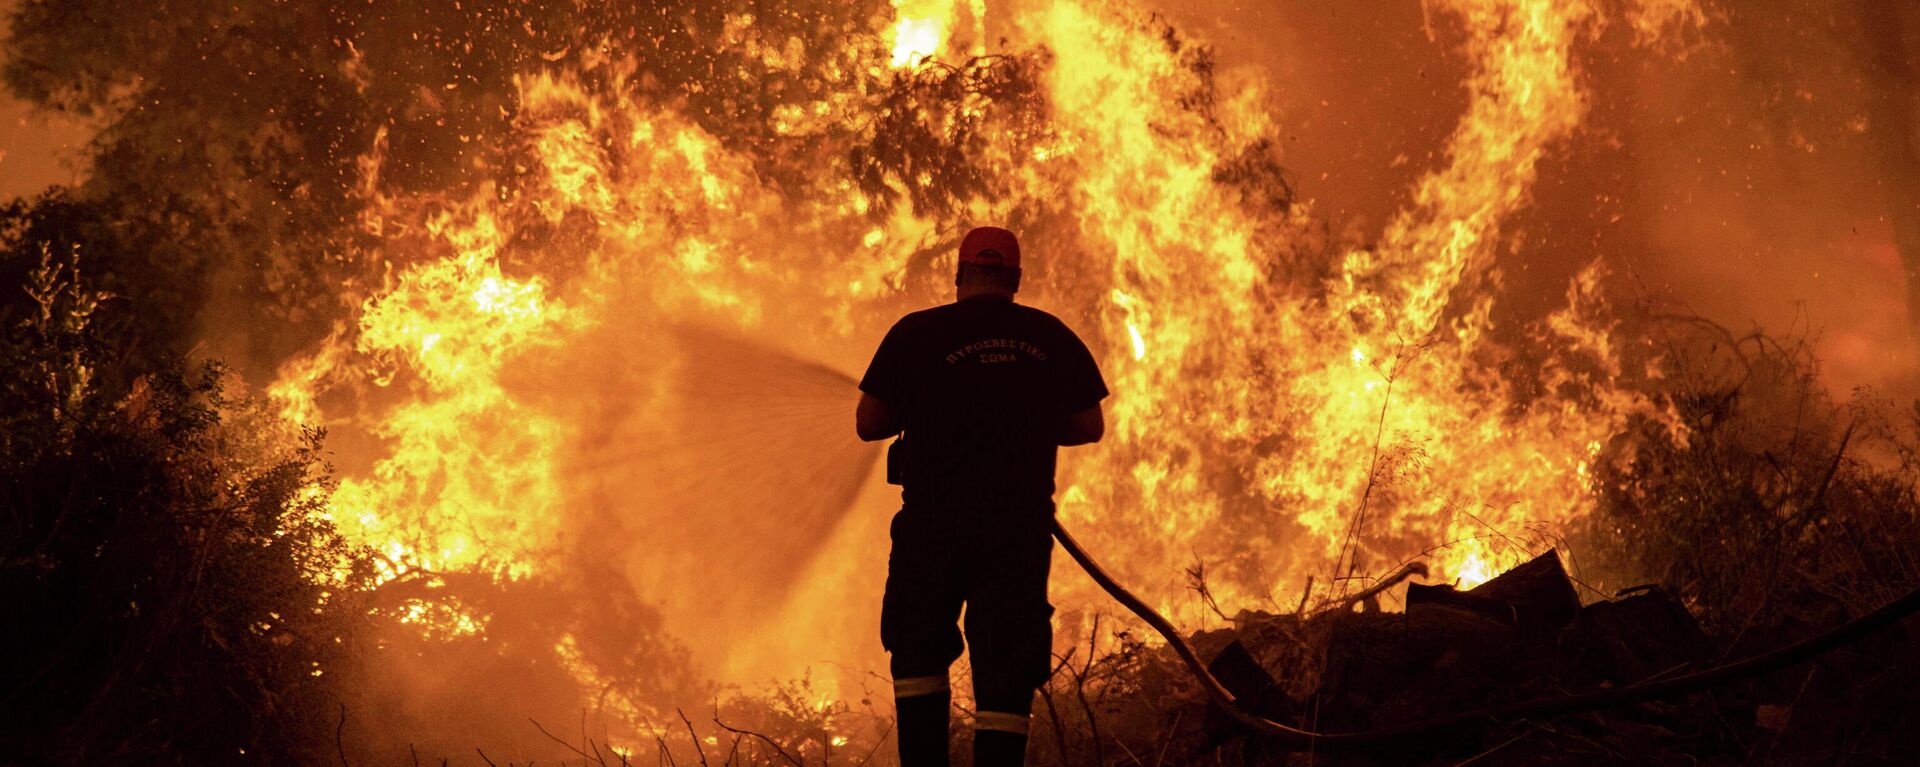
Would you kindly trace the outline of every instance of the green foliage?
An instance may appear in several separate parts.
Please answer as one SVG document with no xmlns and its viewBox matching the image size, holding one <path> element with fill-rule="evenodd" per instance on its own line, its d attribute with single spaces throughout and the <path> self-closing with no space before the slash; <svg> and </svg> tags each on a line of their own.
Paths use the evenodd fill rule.
<svg viewBox="0 0 1920 767">
<path fill-rule="evenodd" d="M 135 374 L 123 369 L 124 359 L 98 332 L 112 314 L 110 297 L 86 288 L 77 256 L 43 248 L 39 262 L 26 270 L 26 301 L 9 301 L 0 312 L 0 536 L 0 599 L 11 611 L 0 634 L 1 751 L 29 762 L 109 764 L 220 764 L 244 759 L 288 764 L 329 749 L 338 664 L 351 644 L 350 598 L 369 572 L 313 513 L 326 490 L 315 431 L 289 441 L 247 403 L 226 398 L 221 368 L 171 365 Z"/>
</svg>

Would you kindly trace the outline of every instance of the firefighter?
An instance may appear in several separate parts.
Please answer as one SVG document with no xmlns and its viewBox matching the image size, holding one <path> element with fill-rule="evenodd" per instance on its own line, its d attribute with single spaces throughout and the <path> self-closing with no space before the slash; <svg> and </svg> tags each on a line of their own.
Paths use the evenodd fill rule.
<svg viewBox="0 0 1920 767">
<path fill-rule="evenodd" d="M 1024 759 L 1032 698 L 1050 672 L 1052 607 L 1045 594 L 1053 542 L 1050 535 L 1057 447 L 1097 442 L 1105 432 L 1100 402 L 1109 394 L 1091 353 L 1070 328 L 1049 313 L 1014 302 L 1021 278 L 1020 246 L 1013 232 L 983 226 L 967 233 L 959 247 L 956 302 L 905 315 L 885 335 L 862 381 L 855 426 L 863 441 L 897 438 L 889 449 L 889 481 L 903 485 L 903 505 L 891 523 L 892 546 L 881 618 L 881 639 L 890 656 L 898 720 L 897 740 L 903 767 L 948 765 L 949 667 L 966 648 L 970 653 L 975 703 L 975 765 L 1019 765 Z M 965 605 L 964 633 L 957 626 Z"/>
</svg>

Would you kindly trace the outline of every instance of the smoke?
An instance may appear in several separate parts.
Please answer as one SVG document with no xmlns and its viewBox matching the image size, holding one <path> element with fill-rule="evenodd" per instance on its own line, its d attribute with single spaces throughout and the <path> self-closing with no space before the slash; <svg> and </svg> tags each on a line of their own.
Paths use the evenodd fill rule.
<svg viewBox="0 0 1920 767">
<path fill-rule="evenodd" d="M 395 733 L 438 728 L 453 742 L 517 724 L 514 707 L 562 716 L 577 697 L 639 705 L 703 695 L 705 680 L 754 683 L 826 660 L 877 668 L 875 616 L 891 491 L 874 478 L 875 449 L 852 438 L 853 375 L 894 316 L 945 298 L 945 255 L 964 222 L 998 220 L 1021 228 L 1037 257 L 1026 298 L 1080 327 L 1115 382 L 1113 438 L 1064 462 L 1062 509 L 1131 581 L 1172 603 L 1189 558 L 1224 559 L 1222 593 L 1247 605 L 1339 554 L 1380 558 L 1577 514 L 1591 460 L 1623 418 L 1649 412 L 1612 341 L 1604 303 L 1690 309 L 1727 323 L 1819 331 L 1834 382 L 1898 385 L 1912 370 L 1895 252 L 1880 213 L 1849 4 L 1769 2 L 1663 17 L 1658 3 L 1403 3 L 1366 8 L 1294 0 L 1273 4 L 1167 4 L 1179 27 L 1219 43 L 1218 56 L 1119 3 L 1034 3 L 980 20 L 939 2 L 968 50 L 1004 35 L 1005 58 L 896 73 L 882 4 L 802 18 L 637 5 L 594 15 L 554 7 L 513 23 L 432 10 L 339 34 L 322 78 L 350 111 L 264 131 L 252 101 L 225 100 L 216 145 L 269 148 L 222 165 L 180 159 L 179 124 L 116 132 L 167 161 L 114 166 L 159 186 L 170 163 L 240 175 L 202 201 L 236 231 L 226 264 L 320 307 L 277 326 L 237 287 L 208 334 L 214 349 L 267 349 L 276 395 L 299 420 L 327 424 L 345 481 L 331 508 L 343 530 L 388 558 L 397 614 L 453 638 L 395 637 L 408 652 L 377 660 Z M 283 145 L 345 147 L 307 177 L 254 181 Z M 503 576 L 454 584 L 451 610 L 407 613 L 447 591 L 405 591 L 430 572 Z M 1452 575 L 1485 576 L 1495 552 L 1449 553 Z M 528 697 L 478 712 L 490 674 Z M 277 216 L 327 232 L 309 242 L 256 223 Z M 941 19 L 912 24 L 922 52 Z M 227 71 L 259 100 L 277 91 Z"/>
<path fill-rule="evenodd" d="M 84 174 L 85 159 L 80 151 L 91 134 L 86 125 L 76 120 L 39 110 L 0 88 L 0 199 L 34 195 L 55 184 L 75 184 Z M 0 0 L 0 42 L 10 36 L 6 28 L 6 20 L 12 16 L 18 0 Z"/>
<path fill-rule="evenodd" d="M 1638 28 L 1614 23 L 1578 57 L 1592 108 L 1577 137 L 1544 159 L 1534 206 L 1517 217 L 1518 243 L 1500 256 L 1502 316 L 1514 321 L 1538 314 L 1580 266 L 1598 260 L 1618 272 L 1612 288 L 1620 304 L 1700 316 L 1739 329 L 1813 337 L 1826 383 L 1839 390 L 1868 385 L 1896 398 L 1916 393 L 1916 357 L 1906 322 L 1905 278 L 1887 218 L 1887 190 L 1892 172 L 1873 152 L 1874 124 L 1867 104 L 1873 77 L 1866 28 L 1893 27 L 1912 41 L 1920 31 L 1911 14 L 1891 5 L 1829 0 L 1700 3 L 1697 26 L 1665 35 L 1662 56 L 1630 53 Z M 1447 131 L 1465 106 L 1460 58 L 1452 55 L 1422 2 L 1393 3 L 1358 9 L 1291 0 L 1277 3 L 1165 3 L 1160 10 L 1217 45 L 1223 68 L 1270 80 L 1287 163 L 1302 197 L 1315 201 L 1337 231 L 1367 232 L 1403 203 L 1417 174 L 1441 161 Z"/>
<path fill-rule="evenodd" d="M 1799 332 L 1815 337 L 1827 383 L 1840 390 L 1868 384 L 1896 397 L 1916 394 L 1915 340 L 1907 330 L 1906 279 L 1887 223 L 1884 191 L 1893 174 L 1911 171 L 1881 165 L 1872 149 L 1874 132 L 1911 127 L 1875 124 L 1868 115 L 1865 26 L 1906 24 L 1899 13 L 1871 14 L 1868 3 L 1727 3 L 1716 8 L 1709 41 L 1663 71 L 1622 72 L 1606 81 L 1642 85 L 1626 95 L 1600 128 L 1617 134 L 1629 172 L 1621 212 L 1644 241 L 1645 249 L 1619 249 L 1659 298 L 1738 328 L 1753 325 L 1776 333 Z"/>
<path fill-rule="evenodd" d="M 1363 8 L 1299 0 L 1263 3 L 1149 3 L 1181 27 L 1216 48 L 1224 76 L 1268 82 L 1285 164 L 1301 195 L 1340 230 L 1360 239 L 1369 237 L 1408 200 L 1417 176 L 1441 163 L 1445 142 L 1468 102 L 1462 86 L 1469 63 L 1432 34 L 1428 14 L 1422 2 L 1379 3 Z"/>
</svg>

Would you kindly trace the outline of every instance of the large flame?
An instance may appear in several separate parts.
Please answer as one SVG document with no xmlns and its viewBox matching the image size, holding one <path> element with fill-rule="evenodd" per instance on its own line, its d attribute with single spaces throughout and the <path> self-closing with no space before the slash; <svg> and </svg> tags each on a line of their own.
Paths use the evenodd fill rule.
<svg viewBox="0 0 1920 767">
<path fill-rule="evenodd" d="M 1194 617 L 1177 576 L 1195 557 L 1214 564 L 1216 597 L 1250 606 L 1319 578 L 1377 575 L 1406 558 L 1430 556 L 1436 577 L 1472 583 L 1551 543 L 1553 531 L 1593 507 L 1590 462 L 1631 416 L 1659 414 L 1624 381 L 1650 373 L 1626 368 L 1608 323 L 1597 266 L 1569 286 L 1566 306 L 1523 332 L 1493 327 L 1504 226 L 1527 203 L 1540 158 L 1579 129 L 1585 106 L 1573 50 L 1608 20 L 1589 5 L 1558 0 L 1430 0 L 1432 35 L 1470 61 L 1466 107 L 1439 163 L 1416 182 L 1409 204 L 1368 244 L 1327 242 L 1309 207 L 1288 197 L 1262 82 L 1214 77 L 1210 58 L 1135 10 L 1099 0 L 1046 0 L 1010 17 L 1030 47 L 1021 59 L 969 66 L 964 58 L 984 50 L 986 7 L 949 0 L 895 0 L 896 17 L 840 51 L 805 51 L 756 37 L 753 16 L 729 16 L 724 40 L 772 66 L 799 68 L 828 55 L 831 93 L 798 93 L 773 106 L 774 131 L 818 170 L 794 186 L 770 183 L 750 155 L 668 105 L 637 97 L 637 67 L 617 51 L 580 51 L 519 78 L 508 149 L 517 166 L 459 199 L 370 193 L 369 233 L 379 238 L 394 270 L 328 344 L 289 366 L 274 391 L 298 418 L 362 425 L 380 445 L 369 469 L 345 477 L 328 512 L 346 535 L 383 555 L 391 578 L 413 571 L 483 570 L 509 577 L 564 567 L 583 552 L 612 557 L 684 632 L 729 630 L 701 649 L 721 663 L 779 610 L 714 617 L 743 609 L 661 553 L 596 549 L 611 531 L 673 544 L 741 536 L 759 545 L 825 548 L 838 510 L 764 522 L 787 509 L 717 511 L 690 500 L 711 496 L 689 436 L 717 431 L 706 411 L 736 407 L 689 390 L 685 379 L 720 337 L 854 374 L 894 316 L 940 297 L 951 243 L 969 223 L 1024 223 L 1036 264 L 1027 299 L 1064 317 L 1089 339 L 1114 390 L 1107 441 L 1065 453 L 1060 513 L 1168 610 Z M 977 130 L 1006 106 L 974 93 L 914 118 L 939 136 L 962 136 L 990 178 L 943 206 L 899 204 L 950 178 L 948 167 L 903 169 L 877 192 L 830 140 L 932 66 L 987 80 L 1011 66 L 1038 67 L 1041 127 Z M 861 594 L 841 567 L 797 584 L 784 572 L 779 599 L 824 605 Z M 1649 40 L 1698 13 L 1672 1 L 1635 6 L 1629 19 Z M 1503 370 L 1521 344 L 1534 351 L 1524 392 Z M 844 509 L 840 490 L 798 487 L 789 492 Z M 851 386 L 834 405 L 837 428 L 850 433 Z M 974 24 L 971 43 L 954 41 L 963 16 Z M 381 162 L 362 163 L 372 191 Z"/>
<path fill-rule="evenodd" d="M 1541 545 L 1528 531 L 1567 522 L 1591 508 L 1587 463 L 1628 417 L 1650 406 L 1618 385 L 1619 363 L 1597 318 L 1597 272 L 1582 276 L 1563 315 L 1539 328 L 1560 352 L 1545 368 L 1556 396 L 1516 406 L 1514 393 L 1488 363 L 1502 353 L 1491 336 L 1491 271 L 1503 221 L 1525 203 L 1539 157 L 1578 126 L 1584 105 L 1571 60 L 1573 44 L 1593 18 L 1589 8 L 1569 3 L 1457 2 L 1432 5 L 1456 23 L 1472 65 L 1468 107 L 1449 143 L 1446 162 L 1420 179 L 1409 204 L 1371 247 L 1352 250 L 1315 283 L 1287 279 L 1297 228 L 1274 231 L 1275 221 L 1249 215 L 1237 189 L 1218 182 L 1219 148 L 1248 144 L 1271 131 L 1253 93 L 1220 101 L 1209 125 L 1179 108 L 1182 62 L 1177 52 L 1113 27 L 1097 10 L 1056 3 L 1042 19 L 1059 55 L 1050 92 L 1065 133 L 1086 163 L 1074 177 L 1075 200 L 1094 254 L 1107 254 L 1108 309 L 1101 313 L 1107 339 L 1120 339 L 1103 362 L 1115 382 L 1116 442 L 1073 463 L 1062 511 L 1103 533 L 1101 543 L 1143 579 L 1169 571 L 1179 555 L 1223 560 L 1242 599 L 1294 588 L 1307 573 L 1380 574 L 1406 556 L 1431 552 L 1437 576 L 1475 583 Z M 1226 132 L 1228 142 L 1167 141 L 1166 133 L 1189 138 L 1210 128 Z M 1072 119 L 1116 114 L 1156 116 L 1155 120 Z M 1192 124 L 1169 129 L 1168 121 L 1183 116 Z"/>
</svg>

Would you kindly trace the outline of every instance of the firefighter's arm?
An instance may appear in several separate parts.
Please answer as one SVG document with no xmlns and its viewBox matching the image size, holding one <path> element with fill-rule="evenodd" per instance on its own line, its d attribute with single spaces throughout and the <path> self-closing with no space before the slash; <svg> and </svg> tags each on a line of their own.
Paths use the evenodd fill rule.
<svg viewBox="0 0 1920 767">
<path fill-rule="evenodd" d="M 899 433 L 901 429 L 891 408 L 885 401 L 863 392 L 856 411 L 856 431 L 862 441 L 877 441 L 889 438 Z"/>
<path fill-rule="evenodd" d="M 1104 436 L 1104 421 L 1101 406 L 1096 403 L 1093 407 L 1066 416 L 1058 444 L 1063 446 L 1083 445 L 1097 442 Z"/>
</svg>

